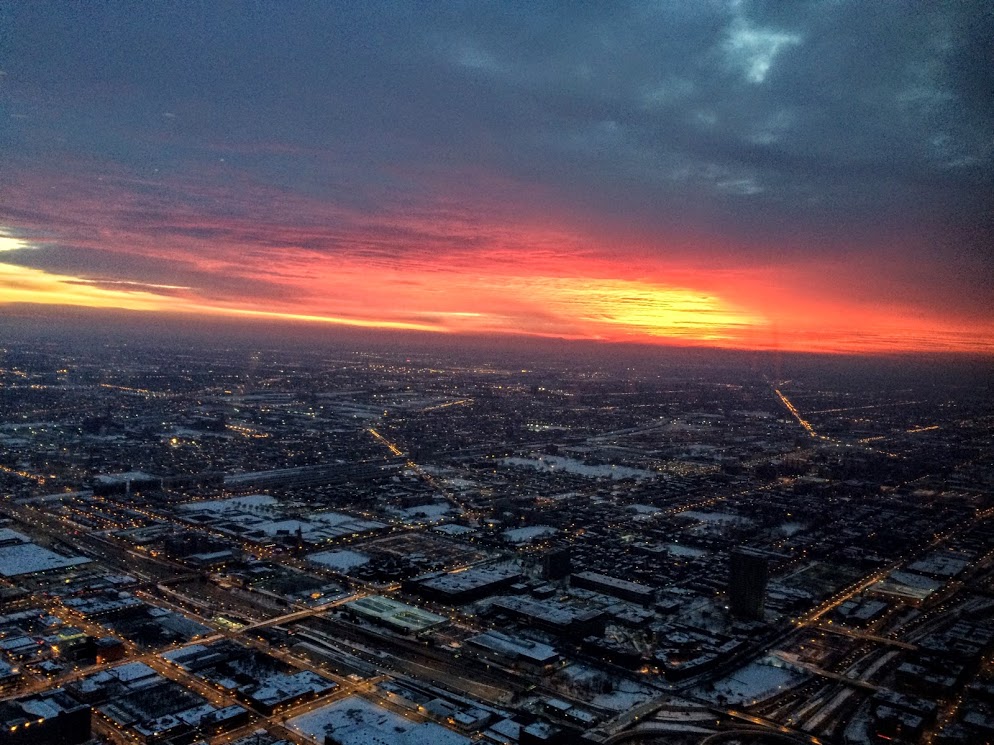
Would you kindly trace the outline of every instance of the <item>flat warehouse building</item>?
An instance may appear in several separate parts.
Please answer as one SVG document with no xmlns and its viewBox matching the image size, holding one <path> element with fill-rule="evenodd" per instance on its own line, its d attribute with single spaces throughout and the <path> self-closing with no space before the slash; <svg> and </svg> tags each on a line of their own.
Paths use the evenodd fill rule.
<svg viewBox="0 0 994 745">
<path fill-rule="evenodd" d="M 570 575 L 570 584 L 574 587 L 590 590 L 644 605 L 650 605 L 654 600 L 654 592 L 653 588 L 637 583 L 593 572 L 586 571 Z"/>
<path fill-rule="evenodd" d="M 369 596 L 345 604 L 344 609 L 347 614 L 383 625 L 406 634 L 420 634 L 443 625 L 449 621 L 446 617 L 428 612 L 416 607 L 382 596 Z"/>
</svg>

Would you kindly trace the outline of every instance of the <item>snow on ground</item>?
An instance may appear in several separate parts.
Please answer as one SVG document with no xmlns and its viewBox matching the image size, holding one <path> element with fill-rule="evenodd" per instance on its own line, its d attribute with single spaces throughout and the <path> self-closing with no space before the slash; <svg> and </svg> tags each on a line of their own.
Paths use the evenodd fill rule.
<svg viewBox="0 0 994 745">
<path fill-rule="evenodd" d="M 651 689 L 639 685 L 631 681 L 620 680 L 618 689 L 611 692 L 596 695 L 591 701 L 592 705 L 616 711 L 624 711 L 629 710 L 653 697 L 655 692 Z"/>
<path fill-rule="evenodd" d="M 503 536 L 508 542 L 518 544 L 528 543 L 538 538 L 556 534 L 558 529 L 550 526 L 540 525 L 510 529 L 503 532 Z"/>
<path fill-rule="evenodd" d="M 334 512 L 320 512 L 309 515 L 311 520 L 330 526 L 337 526 L 355 519 L 354 517 L 346 514 Z"/>
<path fill-rule="evenodd" d="M 350 696 L 305 714 L 289 719 L 286 724 L 294 730 L 319 743 L 324 743 L 328 734 L 333 734 L 335 741 L 347 745 L 453 745 L 469 745 L 470 739 L 431 722 L 415 723 L 398 714 L 356 696 Z"/>
<path fill-rule="evenodd" d="M 474 528 L 456 524 L 444 524 L 433 529 L 437 532 L 453 536 L 460 536 L 476 532 Z"/>
<path fill-rule="evenodd" d="M 249 510 L 255 508 L 274 507 L 279 503 L 273 496 L 261 494 L 255 494 L 238 497 L 194 502 L 180 505 L 179 509 L 184 511 L 197 512 L 209 511 L 222 512 Z"/>
<path fill-rule="evenodd" d="M 590 702 L 592 705 L 615 711 L 624 711 L 656 696 L 661 695 L 659 691 L 641 684 L 636 681 L 611 675 L 580 663 L 572 663 L 555 674 L 555 686 L 573 697 Z M 595 693 L 610 687 L 610 691 Z"/>
<path fill-rule="evenodd" d="M 715 702 L 722 696 L 728 704 L 739 705 L 749 705 L 770 697 L 800 682 L 805 676 L 789 669 L 775 666 L 764 660 L 749 664 L 730 675 L 714 683 L 713 691 L 704 692 L 703 696 Z"/>
<path fill-rule="evenodd" d="M 414 506 L 397 510 L 396 512 L 406 520 L 424 522 L 437 522 L 454 510 L 453 506 L 447 502 L 438 502 L 430 504 Z"/>
<path fill-rule="evenodd" d="M 553 472 L 559 471 L 592 478 L 601 478 L 622 479 L 626 478 L 643 479 L 651 479 L 658 475 L 651 471 L 623 466 L 611 465 L 590 465 L 575 459 L 558 456 L 541 456 L 537 458 L 523 458 L 515 457 L 502 459 L 503 464 L 508 465 L 530 467 L 540 471 Z"/>
<path fill-rule="evenodd" d="M 330 569 L 344 573 L 354 568 L 365 565 L 371 560 L 370 556 L 364 553 L 348 550 L 334 550 L 311 554 L 306 557 L 309 561 Z"/>
</svg>

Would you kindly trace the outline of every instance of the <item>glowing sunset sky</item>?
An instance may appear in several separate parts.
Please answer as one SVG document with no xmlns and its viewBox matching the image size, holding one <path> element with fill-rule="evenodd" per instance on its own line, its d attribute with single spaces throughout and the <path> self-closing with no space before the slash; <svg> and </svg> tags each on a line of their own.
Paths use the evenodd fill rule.
<svg viewBox="0 0 994 745">
<path fill-rule="evenodd" d="M 0 0 L 0 314 L 74 307 L 192 315 L 208 326 L 215 319 L 273 320 L 455 334 L 498 334 L 814 351 L 994 351 L 994 11 L 989 3 L 544 2 L 502 3 L 49 3 Z"/>
</svg>

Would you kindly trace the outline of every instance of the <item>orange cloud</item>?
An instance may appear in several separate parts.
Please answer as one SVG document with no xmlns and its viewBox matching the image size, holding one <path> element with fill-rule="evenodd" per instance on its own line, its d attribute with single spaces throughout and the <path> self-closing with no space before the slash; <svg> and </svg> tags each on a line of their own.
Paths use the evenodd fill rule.
<svg viewBox="0 0 994 745">
<path fill-rule="evenodd" d="M 239 303 L 210 301 L 183 287 L 109 283 L 0 263 L 1 302 L 77 306 L 319 323 L 357 327 L 453 333 L 496 333 L 652 343 L 702 344 L 725 347 L 835 352 L 885 352 L 924 349 L 939 351 L 990 351 L 988 331 L 950 326 L 882 313 L 858 319 L 836 307 L 834 316 L 814 325 L 801 313 L 794 319 L 788 308 L 773 318 L 710 292 L 629 280 L 578 277 L 534 277 L 523 266 L 521 274 L 468 275 L 462 271 L 363 273 L 363 266 L 339 267 L 333 276 L 308 280 L 299 286 L 299 292 L 278 303 L 253 303 L 249 297 Z"/>
<path fill-rule="evenodd" d="M 743 259 L 732 247 L 713 246 L 702 237 L 695 255 L 692 238 L 681 237 L 679 253 L 670 253 L 665 235 L 650 243 L 631 246 L 540 217 L 514 214 L 506 203 L 469 203 L 442 196 L 419 205 L 367 213 L 237 180 L 220 189 L 215 178 L 176 185 L 132 180 L 119 174 L 84 184 L 69 173 L 48 176 L 17 191 L 19 227 L 47 233 L 46 243 L 32 242 L 14 231 L 0 232 L 0 250 L 12 258 L 0 267 L 0 303 L 34 303 L 294 321 L 457 334 L 495 333 L 633 342 L 829 352 L 958 351 L 994 353 L 994 329 L 988 309 L 967 317 L 940 309 L 914 294 L 884 265 L 839 266 L 801 258 L 775 264 Z M 51 250 L 64 263 L 44 269 L 19 266 L 12 257 Z"/>
</svg>

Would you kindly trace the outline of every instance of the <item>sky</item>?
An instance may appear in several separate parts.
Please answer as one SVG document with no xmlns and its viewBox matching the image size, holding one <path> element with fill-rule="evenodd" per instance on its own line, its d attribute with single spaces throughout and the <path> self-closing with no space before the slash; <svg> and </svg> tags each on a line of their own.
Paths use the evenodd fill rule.
<svg viewBox="0 0 994 745">
<path fill-rule="evenodd" d="M 224 321 L 308 323 L 327 328 L 568 339 L 845 353 L 994 352 L 994 5 L 986 2 L 750 2 L 746 1 L 566 2 L 61 2 L 0 0 L 0 315 L 91 309 L 132 311 L 137 324 L 175 313 L 205 326 Z"/>
</svg>

